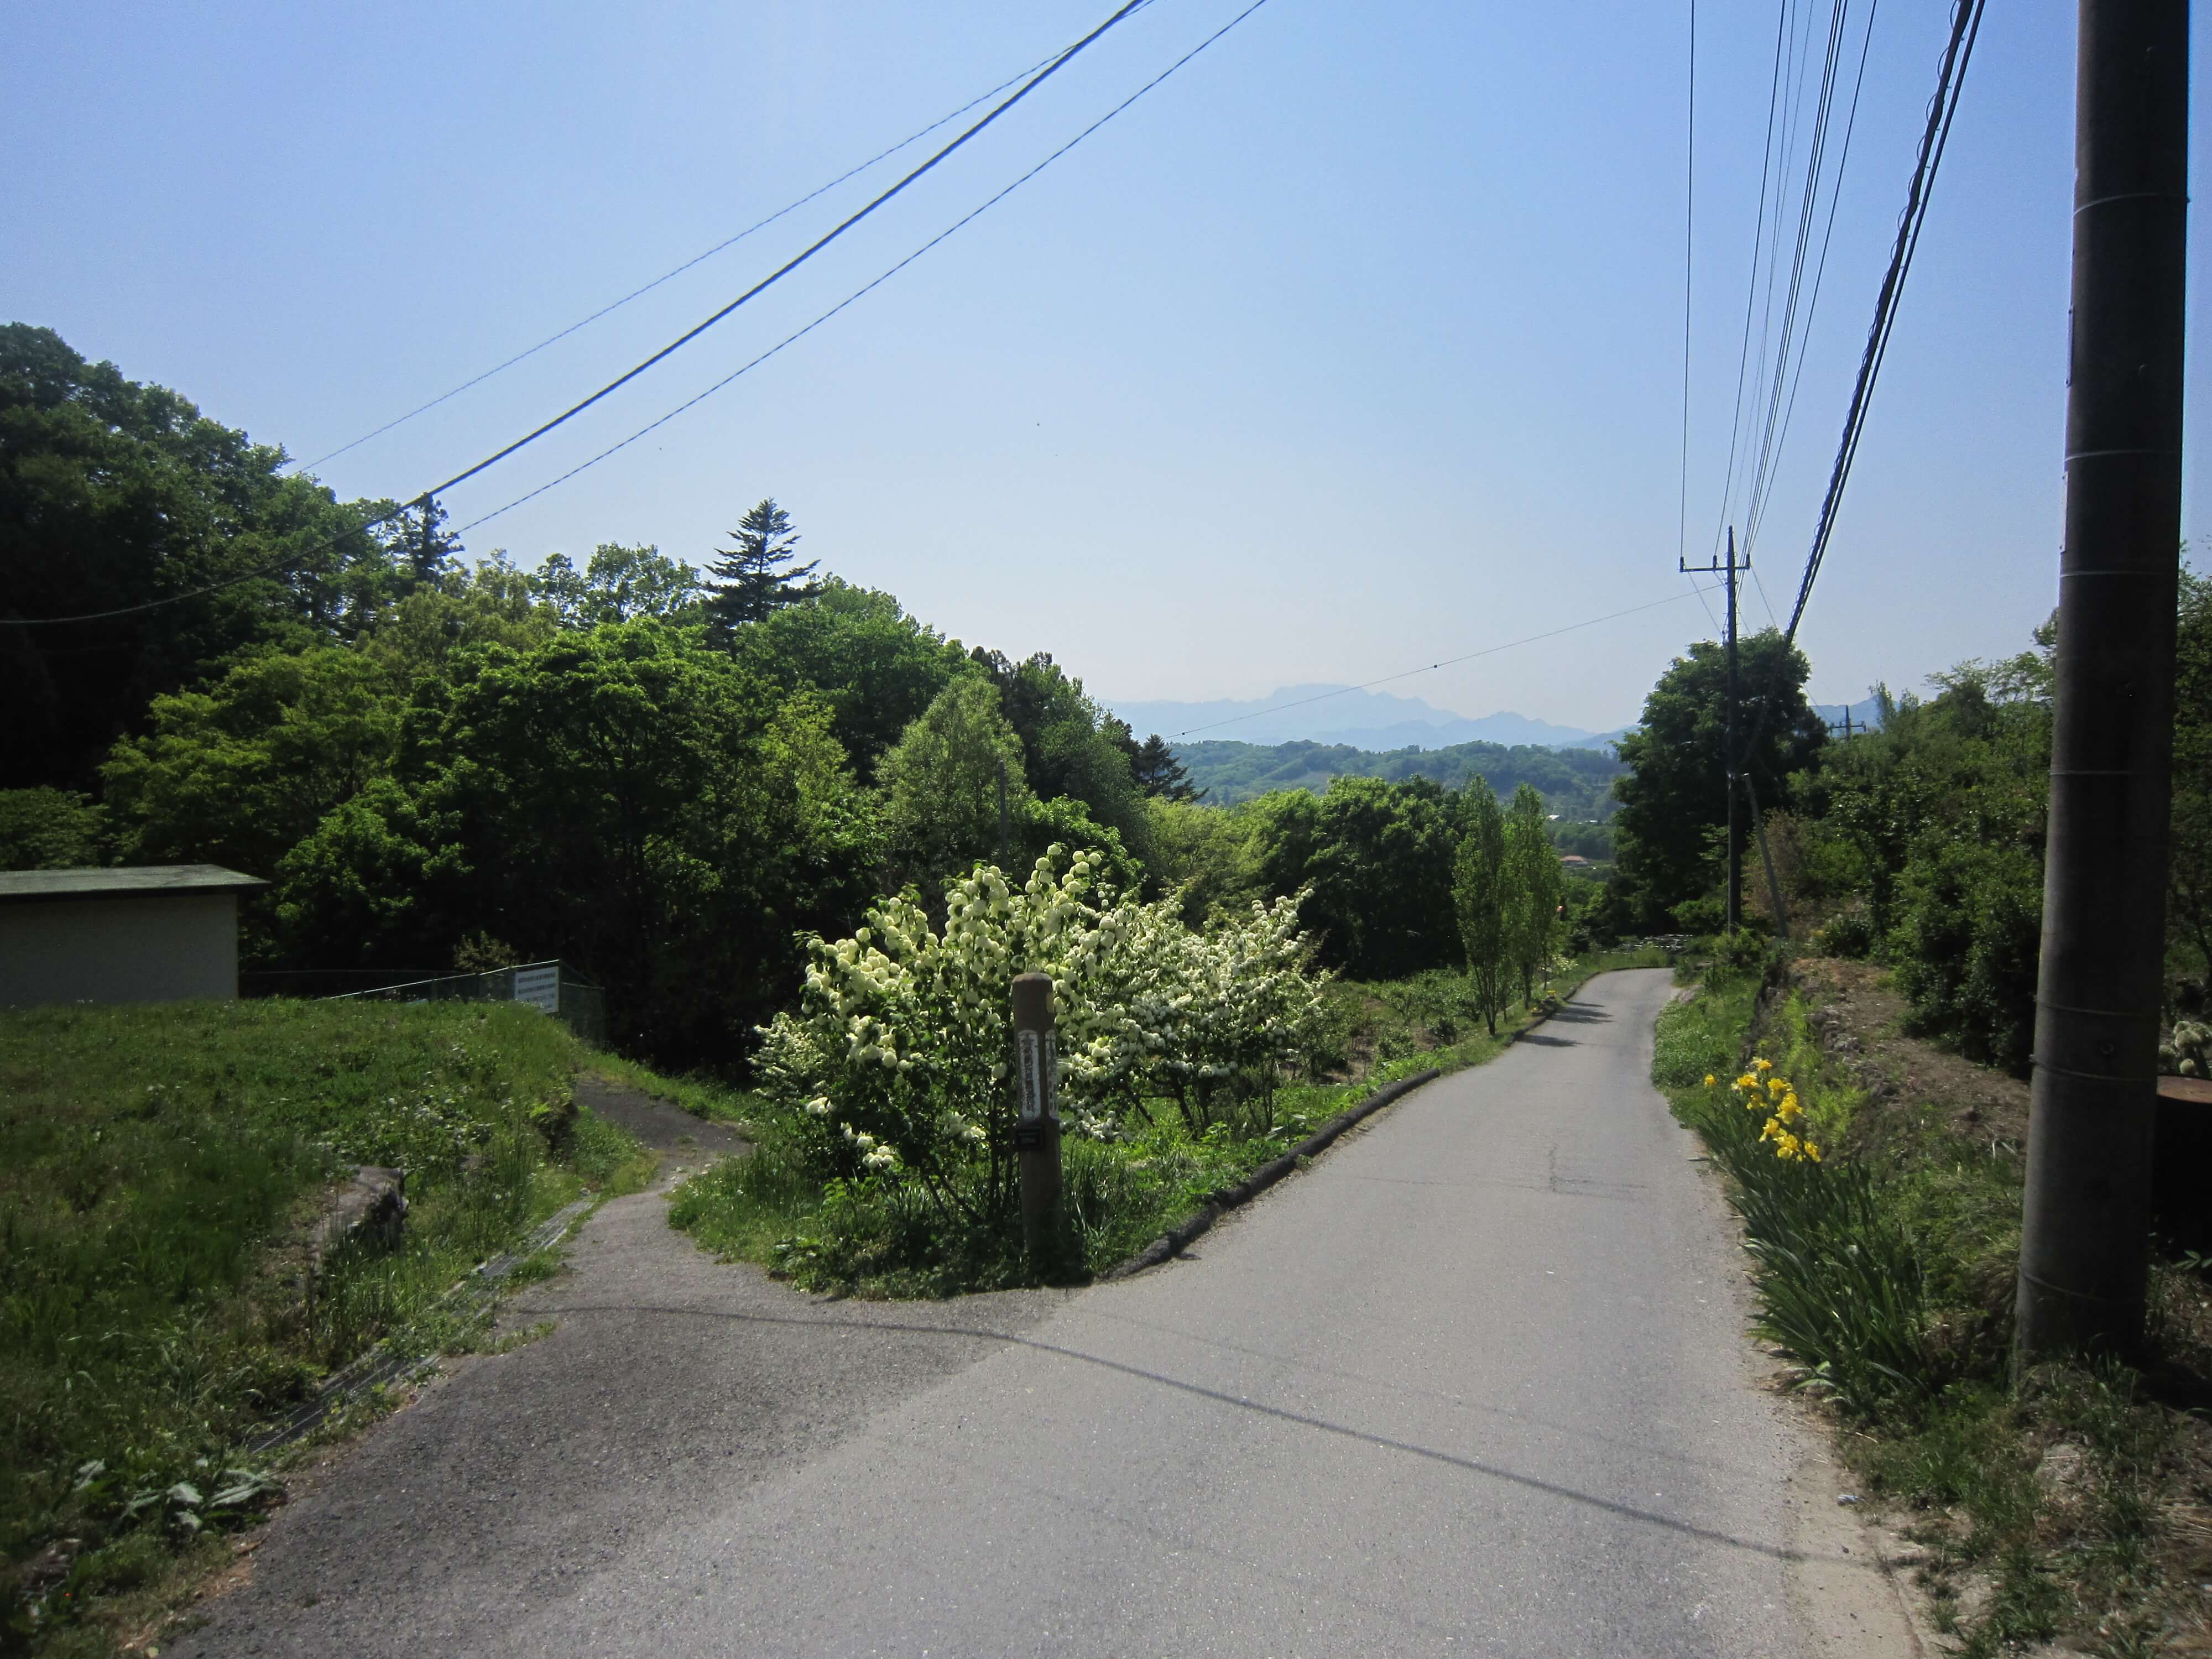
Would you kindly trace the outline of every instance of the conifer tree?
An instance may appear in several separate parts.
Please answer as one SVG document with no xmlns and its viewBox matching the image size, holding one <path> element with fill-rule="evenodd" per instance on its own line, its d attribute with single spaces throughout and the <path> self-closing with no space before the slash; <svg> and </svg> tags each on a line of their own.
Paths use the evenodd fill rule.
<svg viewBox="0 0 2212 1659">
<path fill-rule="evenodd" d="M 800 538 L 793 531 L 788 514 L 771 498 L 764 498 L 748 512 L 730 536 L 735 545 L 720 551 L 708 565 L 705 608 L 712 636 L 726 641 L 738 624 L 763 620 L 774 611 L 811 598 L 819 590 L 819 585 L 808 580 L 819 561 L 796 565 L 796 546 Z"/>
<path fill-rule="evenodd" d="M 1155 732 L 1140 744 L 1135 742 L 1127 726 L 1116 721 L 1138 788 L 1146 796 L 1162 798 L 1171 801 L 1196 803 L 1210 793 L 1191 784 L 1186 768 L 1176 757 L 1173 750 L 1161 736 Z"/>
<path fill-rule="evenodd" d="M 1511 969 L 1520 978 L 1523 1004 L 1532 1000 L 1535 977 L 1548 968 L 1560 928 L 1559 911 L 1563 896 L 1561 866 L 1549 835 L 1541 796 L 1525 782 L 1517 788 L 1505 816 L 1504 859 L 1508 899 L 1506 905 L 1506 955 Z"/>
</svg>

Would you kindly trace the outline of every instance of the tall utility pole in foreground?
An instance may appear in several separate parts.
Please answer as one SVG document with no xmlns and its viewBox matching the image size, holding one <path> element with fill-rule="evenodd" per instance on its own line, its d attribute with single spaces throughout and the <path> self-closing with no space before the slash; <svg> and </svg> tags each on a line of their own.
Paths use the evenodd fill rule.
<svg viewBox="0 0 2212 1659">
<path fill-rule="evenodd" d="M 2081 0 L 2077 70 L 2076 168 L 2065 511 L 2045 888 L 2023 1237 L 2016 1308 L 2015 1364 L 2074 1352 L 2135 1349 L 2142 1334 L 2167 851 L 2181 463 L 2189 10 L 2187 0 Z"/>
<path fill-rule="evenodd" d="M 1732 526 L 1729 527 L 1725 562 L 1713 561 L 1705 566 L 1691 567 L 1678 556 L 1678 568 L 1685 574 L 1723 574 L 1725 581 L 1727 613 L 1725 644 L 1727 666 L 1724 714 L 1723 755 L 1727 796 L 1727 840 L 1725 927 L 1732 933 L 1741 925 L 1741 851 L 1738 815 L 1739 757 L 1736 750 L 1739 700 L 1738 642 L 1738 582 L 1740 574 L 1751 569 L 1749 556 L 1737 562 Z"/>
</svg>

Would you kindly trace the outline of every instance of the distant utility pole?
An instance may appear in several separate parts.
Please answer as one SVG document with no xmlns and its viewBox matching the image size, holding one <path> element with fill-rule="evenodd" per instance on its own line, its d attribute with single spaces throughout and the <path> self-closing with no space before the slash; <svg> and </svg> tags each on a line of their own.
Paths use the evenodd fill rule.
<svg viewBox="0 0 2212 1659">
<path fill-rule="evenodd" d="M 1727 792 L 1727 854 L 1725 927 L 1731 933 L 1741 926 L 1741 848 L 1738 812 L 1739 780 L 1736 734 L 1739 703 L 1738 644 L 1738 586 L 1740 575 L 1751 568 L 1749 557 L 1737 561 L 1732 526 L 1728 532 L 1725 560 L 1692 568 L 1678 557 L 1678 568 L 1686 574 L 1723 574 L 1725 580 L 1727 614 L 1725 645 L 1727 666 L 1724 717 L 1723 756 Z"/>
<path fill-rule="evenodd" d="M 2188 0 L 2081 0 L 2077 65 L 2076 150 L 2066 478 L 2046 871 L 2022 1245 L 2016 1303 L 2015 1365 L 2072 1352 L 2135 1350 L 2142 1337 L 2164 935 L 2180 502 L 2189 44 Z"/>
</svg>

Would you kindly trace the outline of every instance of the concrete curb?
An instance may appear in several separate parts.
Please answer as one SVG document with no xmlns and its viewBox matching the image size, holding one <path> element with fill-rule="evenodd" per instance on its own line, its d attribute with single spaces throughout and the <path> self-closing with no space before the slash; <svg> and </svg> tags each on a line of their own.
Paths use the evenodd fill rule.
<svg viewBox="0 0 2212 1659">
<path fill-rule="evenodd" d="M 1296 1147 L 1254 1170 L 1243 1181 L 1211 1194 L 1202 1206 L 1141 1250 L 1099 1276 L 1099 1283 L 1125 1278 L 1170 1260 L 1208 1230 L 1220 1216 L 1248 1202 L 1297 1169 L 1303 1161 L 1318 1156 L 1346 1131 L 1406 1094 L 1442 1075 L 1431 1068 L 1392 1084 L 1324 1125 Z"/>
</svg>

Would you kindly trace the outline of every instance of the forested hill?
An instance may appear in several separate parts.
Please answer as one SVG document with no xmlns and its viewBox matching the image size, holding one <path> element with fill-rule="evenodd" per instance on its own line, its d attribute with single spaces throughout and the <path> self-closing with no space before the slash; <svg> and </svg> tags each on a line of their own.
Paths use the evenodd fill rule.
<svg viewBox="0 0 2212 1659">
<path fill-rule="evenodd" d="M 1412 748 L 1381 753 L 1305 740 L 1267 745 L 1235 741 L 1203 741 L 1174 745 L 1192 783 L 1208 791 L 1209 804 L 1232 805 L 1277 790 L 1304 788 L 1320 794 L 1335 775 L 1374 776 L 1395 782 L 1423 775 L 1454 788 L 1479 775 L 1500 795 L 1506 798 L 1524 781 L 1543 794 L 1548 810 L 1569 819 L 1598 819 L 1610 812 L 1610 782 L 1625 770 L 1608 749 L 1555 749 L 1474 741 L 1437 749 Z"/>
</svg>

